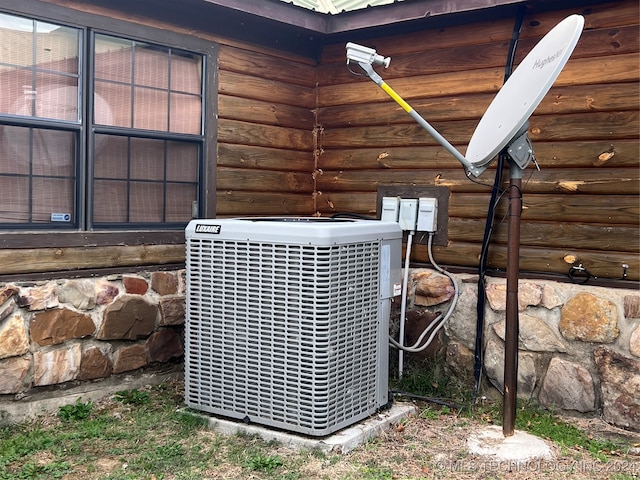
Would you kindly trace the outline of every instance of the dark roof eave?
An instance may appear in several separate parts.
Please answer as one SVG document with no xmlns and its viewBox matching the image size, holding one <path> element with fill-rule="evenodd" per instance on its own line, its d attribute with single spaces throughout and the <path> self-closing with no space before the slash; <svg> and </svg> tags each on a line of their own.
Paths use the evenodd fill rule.
<svg viewBox="0 0 640 480">
<path fill-rule="evenodd" d="M 326 20 L 323 14 L 298 7 L 280 1 L 230 0 L 203 0 L 207 3 L 210 3 L 222 7 L 235 10 L 239 12 L 251 15 L 297 27 L 317 33 L 326 33 Z"/>
<path fill-rule="evenodd" d="M 266 19 L 279 22 L 315 33 L 324 34 L 330 34 L 341 33 L 374 27 L 378 27 L 443 15 L 468 12 L 521 3 L 526 0 L 426 0 L 406 2 L 401 2 L 342 13 L 336 15 L 324 14 L 304 9 L 282 1 L 266 0 L 257 1 L 253 0 L 203 0 L 209 3 Z"/>
<path fill-rule="evenodd" d="M 326 18 L 327 26 L 325 33 L 329 34 L 336 33 L 341 33 L 368 28 L 385 26 L 399 23 L 444 15 L 462 13 L 521 3 L 526 0 L 424 0 L 420 1 L 403 2 L 344 13 Z"/>
</svg>

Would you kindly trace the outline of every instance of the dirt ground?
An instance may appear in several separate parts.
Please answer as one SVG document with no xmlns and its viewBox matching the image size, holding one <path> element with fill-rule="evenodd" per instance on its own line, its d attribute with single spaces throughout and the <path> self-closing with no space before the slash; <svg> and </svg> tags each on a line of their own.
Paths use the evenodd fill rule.
<svg viewBox="0 0 640 480">
<path fill-rule="evenodd" d="M 607 458 L 606 462 L 600 461 L 578 446 L 564 449 L 550 443 L 554 456 L 552 460 L 534 460 L 524 463 L 498 462 L 490 458 L 470 455 L 467 448 L 467 439 L 473 434 L 487 428 L 487 419 L 475 420 L 459 416 L 454 413 L 444 414 L 435 419 L 421 418 L 419 409 L 417 414 L 396 425 L 376 439 L 344 455 L 334 454 L 323 456 L 309 455 L 305 458 L 296 460 L 298 467 L 294 470 L 304 480 L 409 479 L 511 479 L 515 480 L 536 479 L 617 480 L 640 479 L 640 435 L 613 427 L 599 419 L 576 419 L 571 423 L 595 438 L 623 443 L 631 447 L 630 453 L 611 451 L 602 452 Z M 264 479 L 262 475 L 249 475 L 239 467 L 218 465 L 215 469 L 208 471 L 205 478 L 218 479 Z M 273 450 L 272 454 L 288 459 L 301 453 L 281 447 Z M 286 472 L 280 471 L 282 475 L 272 478 L 287 478 Z"/>
<path fill-rule="evenodd" d="M 535 460 L 522 464 L 495 461 L 490 458 L 470 455 L 467 449 L 467 439 L 474 433 L 486 428 L 487 424 L 450 414 L 440 416 L 434 420 L 422 418 L 418 414 L 387 432 L 378 439 L 344 456 L 342 460 L 331 465 L 331 460 L 312 460 L 301 469 L 310 479 L 370 478 L 417 479 L 511 479 L 518 480 L 543 478 L 554 479 L 619 479 L 640 478 L 640 436 L 611 426 L 599 419 L 575 419 L 575 426 L 598 438 L 620 441 L 632 446 L 632 453 L 605 452 L 608 461 L 604 463 L 596 459 L 589 453 L 578 447 L 562 449 L 552 445 L 555 458 L 551 460 Z M 387 473 L 387 477 L 373 475 L 377 472 Z"/>
</svg>

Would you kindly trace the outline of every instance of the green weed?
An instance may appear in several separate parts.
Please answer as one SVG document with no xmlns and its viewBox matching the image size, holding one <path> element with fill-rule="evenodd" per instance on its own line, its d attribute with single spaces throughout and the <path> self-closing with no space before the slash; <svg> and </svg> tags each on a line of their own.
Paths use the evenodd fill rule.
<svg viewBox="0 0 640 480">
<path fill-rule="evenodd" d="M 284 464 L 282 458 L 278 455 L 266 455 L 260 452 L 250 455 L 244 463 L 244 466 L 252 470 L 266 472 L 270 473 L 280 467 Z"/>
<path fill-rule="evenodd" d="M 393 471 L 391 468 L 377 465 L 375 461 L 369 461 L 366 465 L 361 468 L 362 478 L 366 480 L 393 480 Z"/>
<path fill-rule="evenodd" d="M 71 464 L 64 461 L 55 461 L 48 464 L 42 464 L 30 461 L 15 469 L 9 470 L 5 468 L 0 468 L 0 480 L 7 480 L 38 479 L 51 479 L 62 478 L 71 468 Z"/>
<path fill-rule="evenodd" d="M 135 389 L 128 390 L 120 391 L 116 392 L 114 399 L 124 404 L 143 405 L 149 403 L 149 393 Z"/>
<path fill-rule="evenodd" d="M 79 397 L 74 404 L 67 405 L 60 407 L 58 412 L 58 416 L 61 420 L 69 422 L 73 421 L 77 421 L 87 419 L 90 415 L 93 408 L 93 403 L 91 402 L 83 403 Z"/>
</svg>

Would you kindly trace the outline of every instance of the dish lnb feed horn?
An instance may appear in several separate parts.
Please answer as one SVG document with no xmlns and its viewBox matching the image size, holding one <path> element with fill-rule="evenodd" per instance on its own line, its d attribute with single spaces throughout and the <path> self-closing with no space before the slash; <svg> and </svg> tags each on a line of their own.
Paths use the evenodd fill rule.
<svg viewBox="0 0 640 480">
<path fill-rule="evenodd" d="M 391 59 L 390 57 L 384 57 L 377 54 L 375 49 L 374 49 L 350 42 L 346 44 L 347 56 L 347 64 L 351 61 L 359 63 L 365 63 L 371 65 L 379 65 L 385 68 L 389 66 Z"/>
</svg>

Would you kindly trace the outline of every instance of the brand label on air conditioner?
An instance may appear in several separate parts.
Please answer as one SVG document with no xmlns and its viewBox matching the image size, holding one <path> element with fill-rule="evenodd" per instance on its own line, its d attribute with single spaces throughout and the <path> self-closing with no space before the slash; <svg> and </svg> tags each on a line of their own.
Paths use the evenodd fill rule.
<svg viewBox="0 0 640 480">
<path fill-rule="evenodd" d="M 198 233 L 219 234 L 221 230 L 221 226 L 219 225 L 200 224 L 196 224 L 195 228 L 195 232 Z"/>
</svg>

